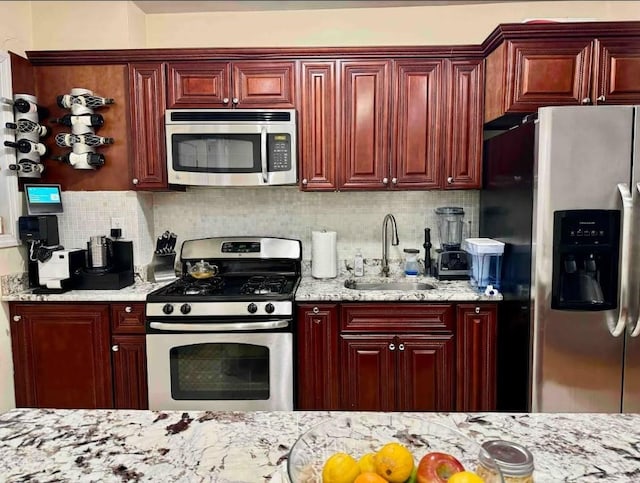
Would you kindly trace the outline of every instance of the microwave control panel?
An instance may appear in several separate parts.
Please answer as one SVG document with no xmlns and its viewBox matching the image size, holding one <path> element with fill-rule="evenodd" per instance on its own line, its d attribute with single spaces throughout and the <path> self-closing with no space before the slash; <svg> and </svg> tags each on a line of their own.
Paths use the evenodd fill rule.
<svg viewBox="0 0 640 483">
<path fill-rule="evenodd" d="M 291 152 L 291 135 L 284 133 L 273 133 L 268 135 L 267 141 L 268 151 L 268 171 L 272 172 L 281 171 L 289 171 L 291 168 L 292 157 Z"/>
</svg>

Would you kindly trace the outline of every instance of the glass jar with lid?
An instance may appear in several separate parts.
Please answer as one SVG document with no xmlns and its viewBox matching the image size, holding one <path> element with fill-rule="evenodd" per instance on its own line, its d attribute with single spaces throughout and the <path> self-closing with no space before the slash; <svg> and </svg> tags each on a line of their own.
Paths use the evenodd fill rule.
<svg viewBox="0 0 640 483">
<path fill-rule="evenodd" d="M 487 452 L 481 451 L 478 457 L 479 464 L 477 470 L 478 475 L 485 479 L 489 479 L 496 474 L 496 470 L 495 465 L 497 464 L 503 476 L 505 483 L 534 483 L 533 475 L 534 467 L 533 454 L 523 446 L 513 442 L 501 440 L 491 440 L 483 443 L 482 447 Z M 489 455 L 492 459 L 488 458 Z"/>
<path fill-rule="evenodd" d="M 405 261 L 404 270 L 405 276 L 410 277 L 417 277 L 420 271 L 420 267 L 418 262 L 418 258 L 419 250 L 410 248 L 407 248 L 403 250 L 405 254 Z"/>
</svg>

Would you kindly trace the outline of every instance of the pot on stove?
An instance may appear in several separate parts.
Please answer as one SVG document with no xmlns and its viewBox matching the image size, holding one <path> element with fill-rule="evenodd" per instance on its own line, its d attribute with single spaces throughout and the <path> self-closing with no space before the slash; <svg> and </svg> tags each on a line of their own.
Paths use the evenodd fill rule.
<svg viewBox="0 0 640 483">
<path fill-rule="evenodd" d="M 202 260 L 191 265 L 191 262 L 186 262 L 186 266 L 187 272 L 192 278 L 199 279 L 206 279 L 211 278 L 217 275 L 218 271 L 218 267 L 209 263 L 209 262 Z"/>
</svg>

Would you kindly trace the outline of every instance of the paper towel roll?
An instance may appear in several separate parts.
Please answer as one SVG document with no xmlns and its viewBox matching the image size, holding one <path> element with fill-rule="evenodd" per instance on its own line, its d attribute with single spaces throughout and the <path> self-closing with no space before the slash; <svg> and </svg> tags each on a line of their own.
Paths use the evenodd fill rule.
<svg viewBox="0 0 640 483">
<path fill-rule="evenodd" d="M 335 278 L 337 275 L 337 233 L 334 231 L 312 231 L 312 276 L 315 278 Z"/>
</svg>

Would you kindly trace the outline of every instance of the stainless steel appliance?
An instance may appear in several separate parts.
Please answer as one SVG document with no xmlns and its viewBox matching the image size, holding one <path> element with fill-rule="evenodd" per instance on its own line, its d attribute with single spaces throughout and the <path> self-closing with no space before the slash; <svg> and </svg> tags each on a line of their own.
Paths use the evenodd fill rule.
<svg viewBox="0 0 640 483">
<path fill-rule="evenodd" d="M 86 267 L 80 272 L 80 280 L 77 288 L 85 290 L 117 290 L 132 285 L 134 280 L 133 241 L 113 240 L 104 236 L 92 236 L 87 244 L 86 257 Z"/>
<path fill-rule="evenodd" d="M 183 277 L 147 295 L 146 301 L 147 363 L 150 409 L 208 410 L 293 410 L 293 347 L 294 295 L 300 279 L 301 259 L 301 243 L 297 240 L 261 237 L 227 237 L 183 241 L 180 254 Z"/>
<path fill-rule="evenodd" d="M 502 273 L 504 302 L 500 304 L 498 336 L 498 409 L 555 412 L 640 412 L 640 218 L 640 109 L 632 106 L 585 106 L 581 107 L 548 107 L 539 110 L 537 121 L 531 120 L 484 142 L 484 186 L 481 193 L 480 235 L 506 242 Z"/>
<path fill-rule="evenodd" d="M 465 251 L 461 249 L 461 244 L 463 236 L 463 226 L 464 210 L 460 207 L 439 207 L 434 211 L 438 217 L 438 230 L 441 248 L 436 251 L 435 274 L 438 279 L 443 280 L 465 280 L 469 279 L 469 267 L 470 267 L 468 255 Z"/>
<path fill-rule="evenodd" d="M 255 186 L 295 184 L 297 180 L 296 110 L 277 110 L 253 109 L 232 110 L 228 109 L 177 109 L 166 111 L 165 119 L 168 173 L 168 183 L 185 185 L 224 186 Z"/>
</svg>

